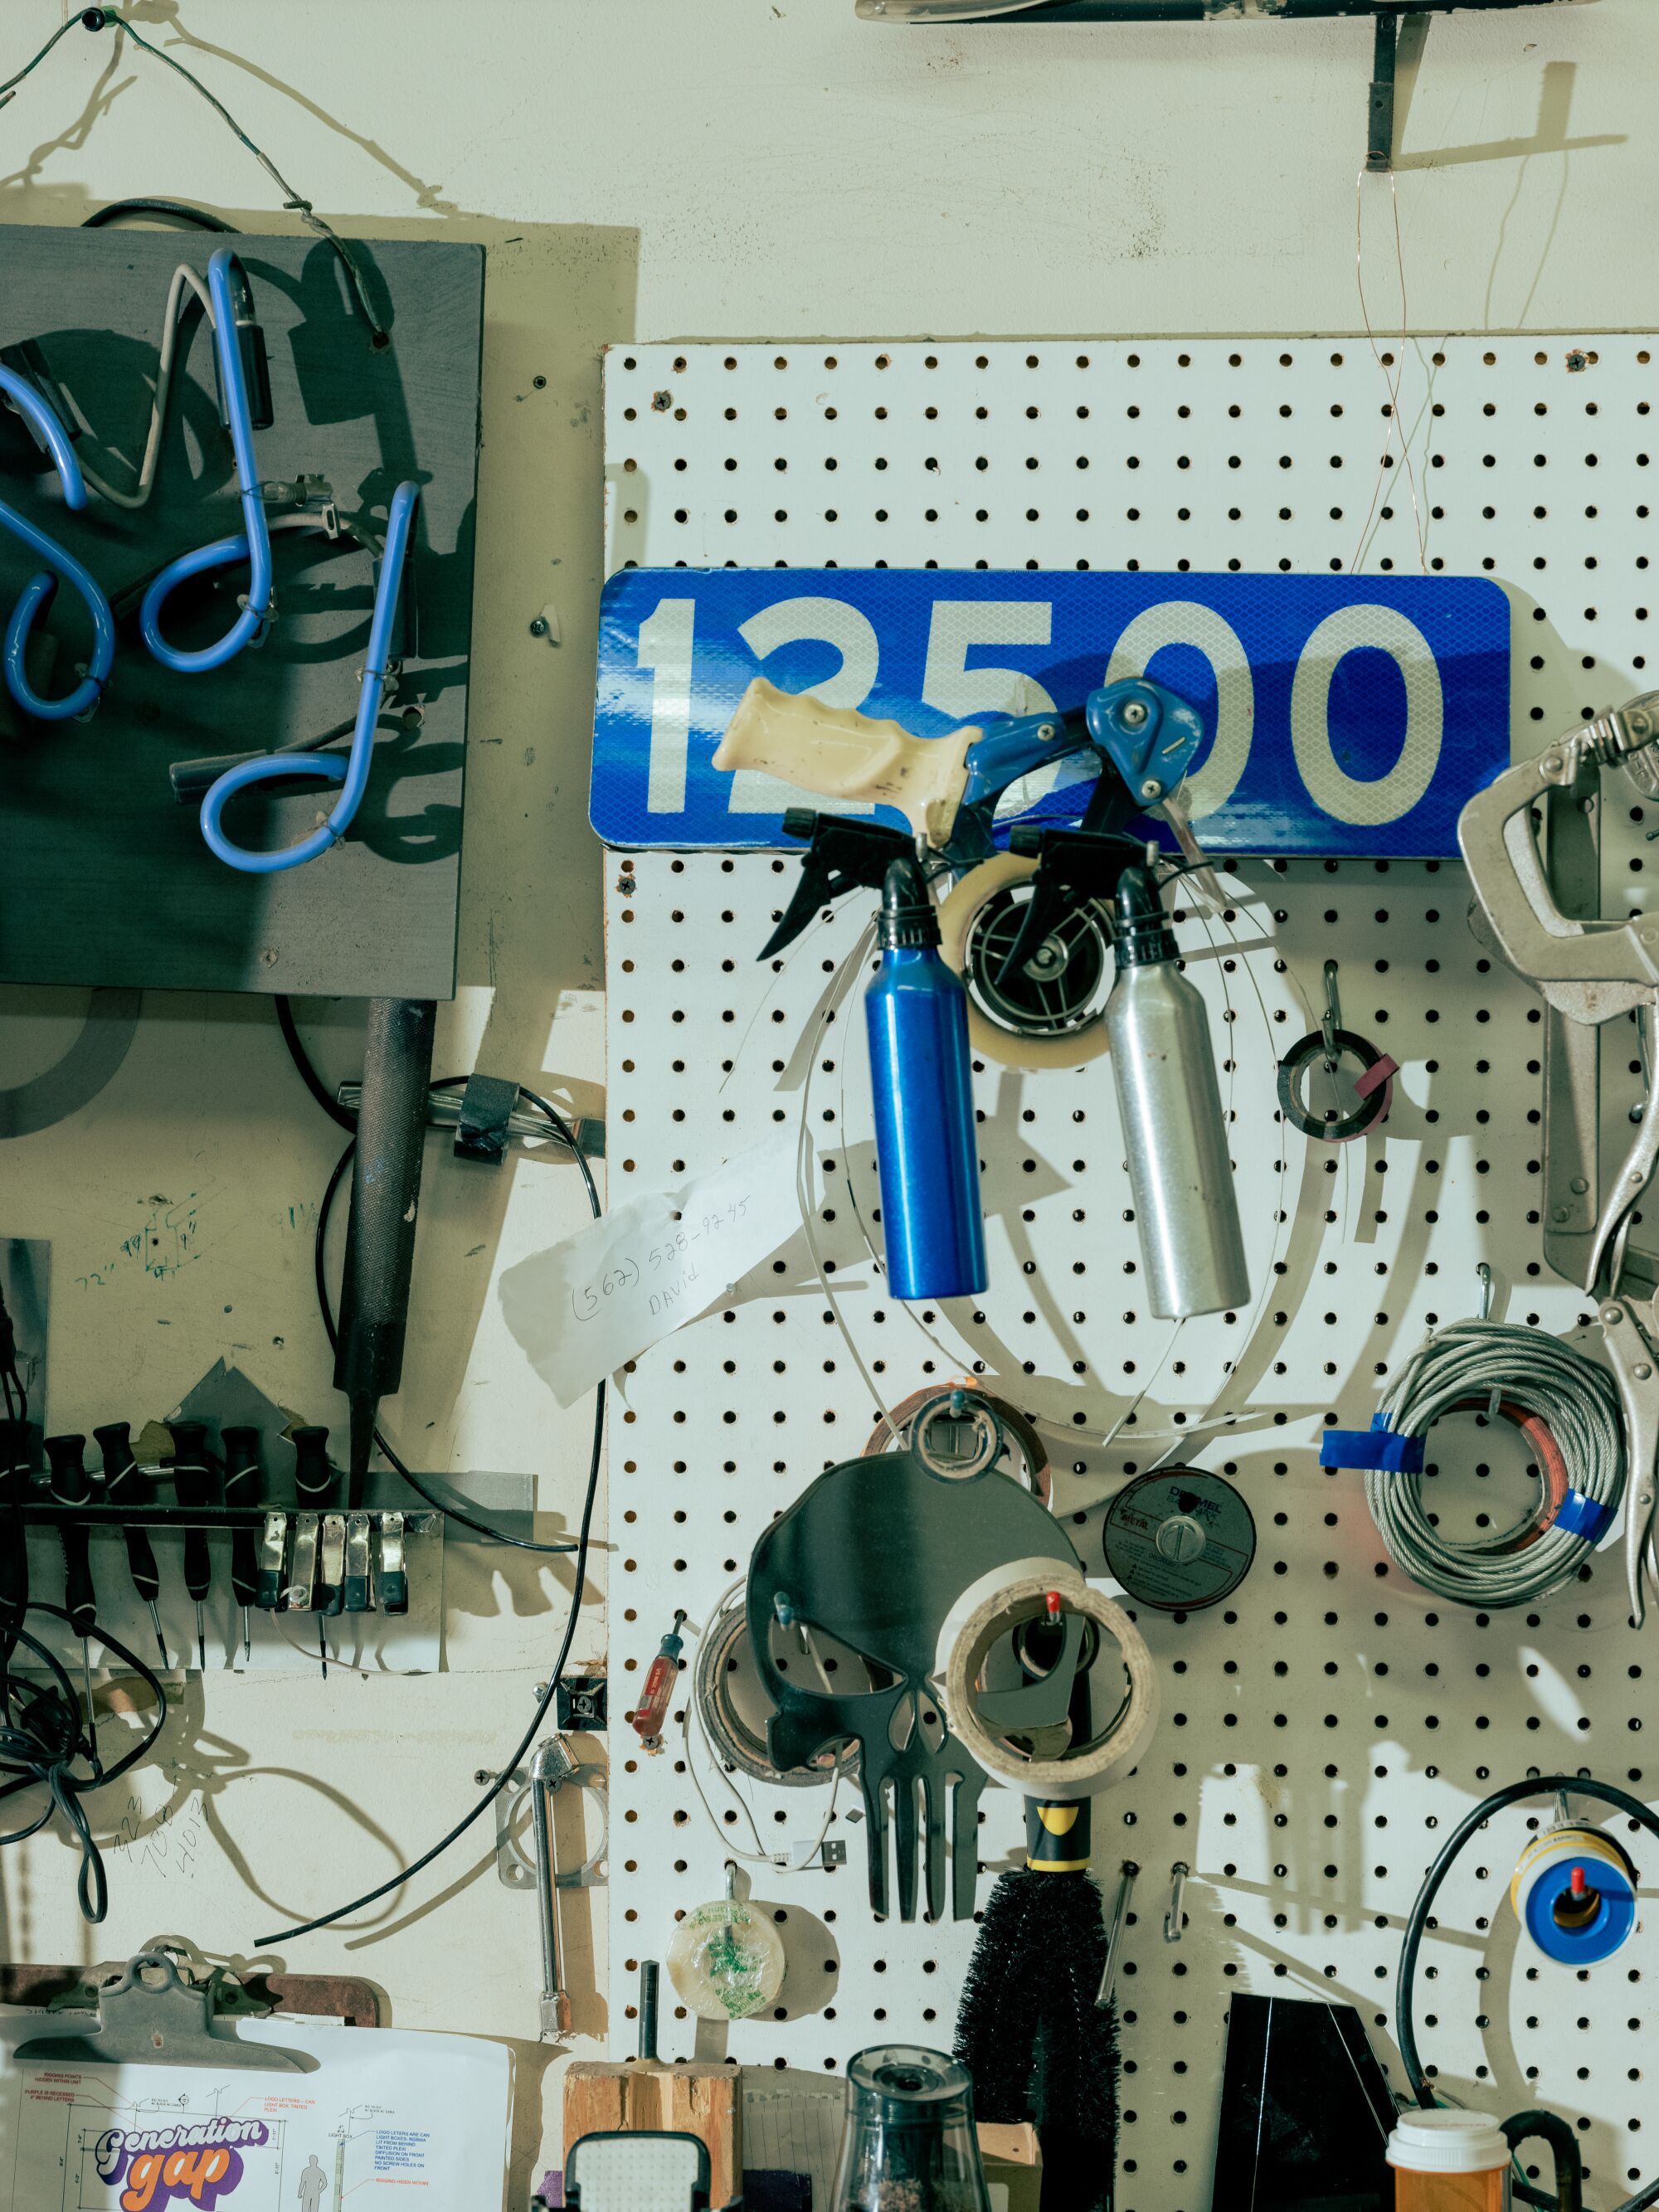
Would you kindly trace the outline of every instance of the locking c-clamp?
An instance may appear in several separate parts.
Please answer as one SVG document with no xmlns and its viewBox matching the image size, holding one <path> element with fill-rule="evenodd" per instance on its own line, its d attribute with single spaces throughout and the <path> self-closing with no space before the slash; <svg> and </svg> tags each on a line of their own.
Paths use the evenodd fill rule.
<svg viewBox="0 0 1659 2212">
<path fill-rule="evenodd" d="M 1583 1025 L 1597 1025 L 1642 1008 L 1659 1017 L 1659 914 L 1636 915 L 1624 923 L 1572 921 L 1557 908 L 1531 827 L 1515 821 L 1551 793 L 1569 789 L 1588 768 L 1631 765 L 1645 793 L 1659 788 L 1659 755 L 1648 752 L 1659 740 L 1659 693 L 1650 693 L 1581 726 L 1534 759 L 1504 771 L 1463 807 L 1457 834 L 1474 890 L 1501 956 L 1563 1016 Z M 1620 1385 L 1627 1457 L 1626 1571 L 1632 1618 L 1638 1626 L 1644 1618 L 1644 1568 L 1659 1583 L 1654 1526 L 1659 1483 L 1659 1299 L 1624 1297 L 1619 1291 L 1632 1222 L 1659 1160 L 1659 1083 L 1650 1086 L 1636 1139 L 1603 1206 L 1594 1238 L 1585 1287 L 1595 1297 L 1607 1356 Z"/>
</svg>

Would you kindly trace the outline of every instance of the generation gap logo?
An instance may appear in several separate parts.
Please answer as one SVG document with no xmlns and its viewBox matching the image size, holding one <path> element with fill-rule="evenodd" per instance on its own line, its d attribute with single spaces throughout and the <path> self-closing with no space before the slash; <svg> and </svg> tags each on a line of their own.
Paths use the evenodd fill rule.
<svg viewBox="0 0 1659 2212">
<path fill-rule="evenodd" d="M 109 2130 L 98 2139 L 94 2154 L 98 2175 L 110 2186 L 121 2188 L 117 2202 L 121 2212 L 161 2212 L 161 2208 L 185 2202 L 210 2212 L 238 2188 L 246 2170 L 243 2153 L 268 2145 L 270 2134 L 264 2122 L 211 2119 L 153 2130 Z"/>
</svg>

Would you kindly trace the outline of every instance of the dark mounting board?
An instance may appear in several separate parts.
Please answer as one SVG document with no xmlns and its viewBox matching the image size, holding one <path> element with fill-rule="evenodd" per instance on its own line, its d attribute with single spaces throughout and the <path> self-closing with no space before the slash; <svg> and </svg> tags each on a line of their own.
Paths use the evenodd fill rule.
<svg viewBox="0 0 1659 2212">
<path fill-rule="evenodd" d="M 20 724 L 0 738 L 0 981 L 441 999 L 453 994 L 473 565 L 483 253 L 471 244 L 354 244 L 392 343 L 375 351 L 332 249 L 313 239 L 6 226 L 0 347 L 33 338 L 87 428 L 76 451 L 106 481 L 128 489 L 144 443 L 163 313 L 173 269 L 185 260 L 203 276 L 214 246 L 232 244 L 246 268 L 268 344 L 275 424 L 255 436 L 262 481 L 321 476 L 332 486 L 343 522 L 362 512 L 382 529 L 391 490 L 407 477 L 422 487 L 410 559 L 419 651 L 406 661 L 399 703 L 422 708 L 420 727 L 380 738 L 366 798 L 347 839 L 313 863 L 269 877 L 245 876 L 216 860 L 202 841 L 195 806 L 175 804 L 167 773 L 171 761 L 290 746 L 354 714 L 373 594 L 373 556 L 296 531 L 274 536 L 278 618 L 264 643 L 208 674 L 174 675 L 150 659 L 132 619 L 122 622 L 109 693 L 88 723 Z M 155 493 L 136 514 L 92 495 L 83 514 L 67 514 L 15 416 L 0 414 L 0 493 L 84 560 L 112 599 L 174 556 L 240 529 L 230 441 L 218 418 L 210 331 L 198 308 L 186 314 Z M 245 845 L 291 843 L 308 831 L 333 791 L 314 783 L 234 801 L 227 825 Z M 169 602 L 167 635 L 181 645 L 204 644 L 229 626 L 246 569 Z M 89 636 L 77 598 L 62 587 L 45 627 L 60 640 L 59 672 L 83 657 Z M 10 533 L 0 532 L 0 622 L 37 562 Z M 61 695 L 70 679 L 58 672 L 44 688 Z"/>
</svg>

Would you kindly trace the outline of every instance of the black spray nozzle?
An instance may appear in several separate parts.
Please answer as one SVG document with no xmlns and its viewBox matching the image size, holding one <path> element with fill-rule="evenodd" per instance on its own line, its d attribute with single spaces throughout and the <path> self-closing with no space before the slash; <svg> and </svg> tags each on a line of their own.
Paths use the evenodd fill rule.
<svg viewBox="0 0 1659 2212">
<path fill-rule="evenodd" d="M 1051 933 L 1070 915 L 1090 902 L 1115 900 L 1120 880 L 1145 854 L 1145 846 L 1113 832 L 1028 826 L 1015 828 L 1008 840 L 1011 854 L 1038 861 L 1018 933 L 996 980 L 1000 988 L 1010 989 L 1026 964 L 1036 957 Z"/>
<path fill-rule="evenodd" d="M 789 809 L 782 818 L 785 834 L 807 842 L 800 879 L 787 909 L 758 957 L 769 958 L 798 938 L 820 908 L 854 889 L 882 889 L 890 862 L 898 854 L 914 861 L 914 848 L 907 833 L 877 824 L 854 821 L 805 809 Z"/>
<path fill-rule="evenodd" d="M 1115 903 L 1115 950 L 1117 969 L 1161 963 L 1178 957 L 1174 935 L 1162 903 L 1160 889 L 1150 871 L 1141 865 L 1124 867 L 1117 884 Z"/>
<path fill-rule="evenodd" d="M 878 927 L 878 942 L 883 950 L 937 946 L 942 939 L 937 915 L 914 854 L 898 853 L 888 861 L 882 879 L 882 897 Z"/>
</svg>

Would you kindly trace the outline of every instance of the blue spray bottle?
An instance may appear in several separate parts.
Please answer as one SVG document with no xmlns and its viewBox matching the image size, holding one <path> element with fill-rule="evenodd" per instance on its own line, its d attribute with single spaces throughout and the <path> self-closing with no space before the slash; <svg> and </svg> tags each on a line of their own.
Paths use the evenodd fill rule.
<svg viewBox="0 0 1659 2212">
<path fill-rule="evenodd" d="M 988 1283 L 965 988 L 941 957 L 939 921 L 910 837 L 886 826 L 792 808 L 782 817 L 785 833 L 806 842 L 801 876 L 760 957 L 771 958 L 799 935 L 826 904 L 855 889 L 880 890 L 878 969 L 866 988 L 866 1006 L 887 1271 L 894 1294 L 905 1301 L 933 1301 L 981 1292 Z"/>
<path fill-rule="evenodd" d="M 965 988 L 941 957 L 939 921 L 915 857 L 900 852 L 885 866 L 878 931 L 880 962 L 865 996 L 887 1269 L 894 1294 L 904 1301 L 936 1300 L 982 1292 L 988 1282 Z"/>
</svg>

